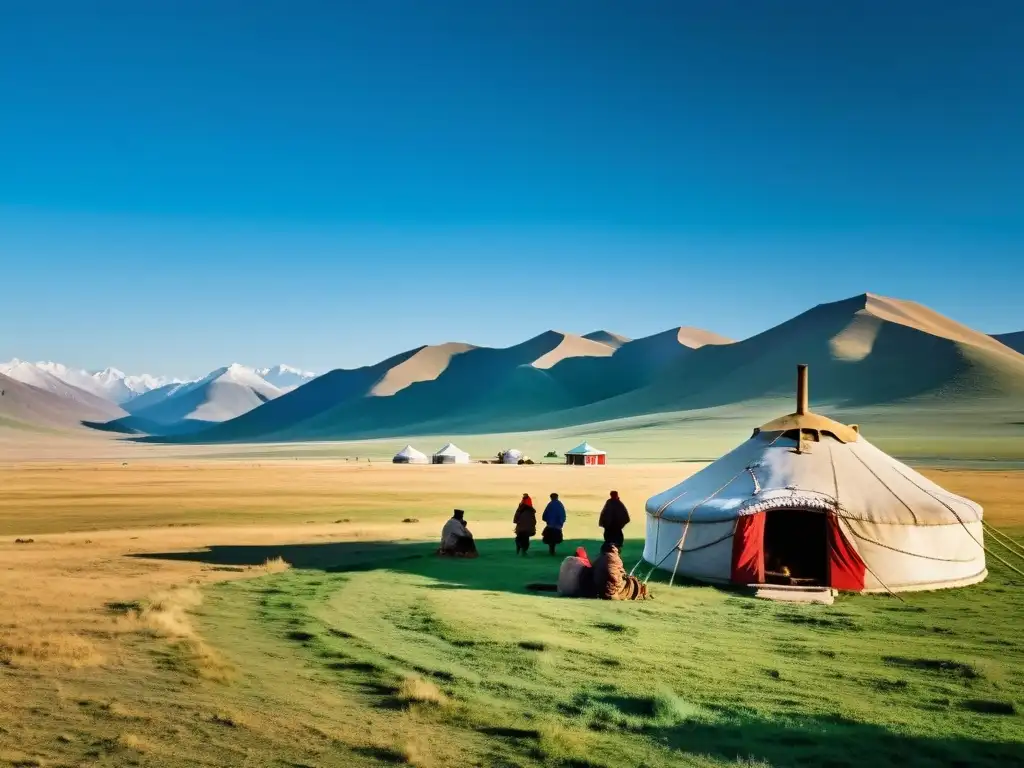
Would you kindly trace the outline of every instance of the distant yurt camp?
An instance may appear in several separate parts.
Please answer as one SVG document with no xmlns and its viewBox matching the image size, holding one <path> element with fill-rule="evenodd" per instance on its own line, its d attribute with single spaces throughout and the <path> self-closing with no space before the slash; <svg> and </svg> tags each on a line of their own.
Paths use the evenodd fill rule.
<svg viewBox="0 0 1024 768">
<path fill-rule="evenodd" d="M 859 592 L 906 591 L 958 587 L 982 581 L 987 575 L 980 505 L 952 494 L 866 441 L 855 424 L 848 426 L 809 411 L 806 366 L 798 366 L 797 412 L 762 425 L 748 440 L 680 484 L 648 500 L 644 559 L 660 569 L 707 582 L 823 587 Z"/>
<path fill-rule="evenodd" d="M 469 454 L 460 449 L 452 443 L 448 443 L 432 455 L 432 464 L 468 464 L 470 459 Z"/>
<path fill-rule="evenodd" d="M 566 452 L 565 456 L 567 465 L 589 466 L 606 465 L 606 452 L 596 449 L 587 442 L 583 442 L 578 446 Z"/>
<path fill-rule="evenodd" d="M 398 464 L 429 464 L 430 460 L 427 455 L 417 450 L 409 444 L 393 457 L 393 463 Z"/>
<path fill-rule="evenodd" d="M 517 464 L 523 459 L 523 455 L 521 451 L 517 449 L 506 449 L 502 455 L 502 464 Z"/>
</svg>

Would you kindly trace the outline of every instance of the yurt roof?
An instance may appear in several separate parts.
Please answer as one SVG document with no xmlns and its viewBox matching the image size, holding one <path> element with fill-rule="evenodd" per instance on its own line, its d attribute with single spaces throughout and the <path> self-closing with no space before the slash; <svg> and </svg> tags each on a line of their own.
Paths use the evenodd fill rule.
<svg viewBox="0 0 1024 768">
<path fill-rule="evenodd" d="M 511 448 L 504 450 L 505 455 L 506 454 L 520 455 L 523 453 L 519 449 Z"/>
<path fill-rule="evenodd" d="M 858 429 L 809 412 L 807 405 L 807 366 L 798 367 L 798 412 L 764 424 L 745 442 L 678 485 L 648 500 L 647 513 L 667 520 L 702 522 L 722 521 L 775 508 L 821 509 L 835 512 L 842 517 L 895 525 L 942 525 L 975 522 L 983 517 L 980 505 L 951 493 L 874 446 L 861 436 Z"/>
<path fill-rule="evenodd" d="M 425 454 L 412 447 L 411 445 L 408 445 L 395 455 L 395 456 L 414 458 L 426 458 Z"/>
<path fill-rule="evenodd" d="M 460 449 L 452 443 L 447 443 L 433 455 L 467 455 L 467 452 Z"/>
<path fill-rule="evenodd" d="M 782 433 L 760 433 L 678 485 L 648 500 L 647 513 L 668 520 L 702 522 L 720 521 L 775 508 L 823 509 L 847 518 L 897 525 L 940 525 L 981 520 L 982 510 L 978 504 L 950 493 L 863 439 L 845 444 L 825 436 L 821 442 L 808 442 L 797 453 L 797 440 Z"/>
<path fill-rule="evenodd" d="M 605 451 L 600 450 L 593 447 L 588 442 L 584 442 L 576 447 L 566 452 L 567 454 L 576 455 L 598 455 L 605 454 Z"/>
</svg>

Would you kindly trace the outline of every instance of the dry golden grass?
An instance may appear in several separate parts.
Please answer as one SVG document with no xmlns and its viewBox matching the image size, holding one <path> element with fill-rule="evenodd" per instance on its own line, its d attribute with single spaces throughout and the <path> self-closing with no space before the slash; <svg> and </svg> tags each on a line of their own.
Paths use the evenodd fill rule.
<svg viewBox="0 0 1024 768">
<path fill-rule="evenodd" d="M 281 557 L 277 556 L 266 560 L 263 565 L 263 569 L 268 573 L 280 573 L 290 569 L 291 565 Z"/>
<path fill-rule="evenodd" d="M 447 702 L 447 698 L 444 694 L 434 683 L 417 676 L 410 676 L 403 679 L 397 696 L 406 703 L 415 703 L 433 705 L 442 705 Z"/>
<path fill-rule="evenodd" d="M 133 733 L 127 732 L 119 735 L 117 742 L 119 746 L 139 752 L 145 753 L 152 750 L 152 745 L 144 738 Z"/>
<path fill-rule="evenodd" d="M 11 631 L 0 637 L 0 664 L 12 666 L 33 666 L 56 665 L 71 667 L 98 666 L 105 659 L 94 643 L 87 638 L 73 633 L 40 632 L 29 629 L 16 627 Z"/>
</svg>

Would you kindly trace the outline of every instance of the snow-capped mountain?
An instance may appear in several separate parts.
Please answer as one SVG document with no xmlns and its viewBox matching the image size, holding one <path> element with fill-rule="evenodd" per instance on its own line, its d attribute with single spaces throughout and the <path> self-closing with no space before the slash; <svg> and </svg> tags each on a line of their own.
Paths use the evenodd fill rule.
<svg viewBox="0 0 1024 768">
<path fill-rule="evenodd" d="M 317 374 L 308 371 L 304 371 L 284 364 L 280 364 L 275 366 L 255 369 L 257 374 L 267 381 L 283 391 L 290 391 L 316 378 Z"/>
<path fill-rule="evenodd" d="M 0 375 L 36 390 L 40 390 L 67 401 L 77 403 L 80 412 L 90 414 L 95 418 L 95 414 L 104 414 L 113 417 L 125 412 L 105 398 L 97 395 L 91 391 L 74 386 L 32 363 L 15 359 L 5 363 L 0 363 Z M 71 407 L 64 403 L 59 410 L 71 412 Z M 27 398 L 32 397 L 26 393 Z"/>
<path fill-rule="evenodd" d="M 265 380 L 253 369 L 236 363 L 215 370 L 199 380 L 166 385 L 145 393 L 125 404 L 125 409 L 138 419 L 161 425 L 173 425 L 188 421 L 196 423 L 224 421 L 246 412 L 282 394 L 282 390 Z"/>
<path fill-rule="evenodd" d="M 16 358 L 6 363 L 0 363 L 0 372 L 33 386 L 55 391 L 55 380 L 119 404 L 123 403 L 151 390 L 179 380 L 145 374 L 129 376 L 115 367 L 93 372 L 72 368 L 56 362 L 42 361 L 33 363 Z"/>
<path fill-rule="evenodd" d="M 0 365 L 0 373 L 35 388 L 45 390 L 63 397 L 73 397 L 83 393 L 83 389 L 71 384 L 33 363 L 16 359 Z M 93 395 L 90 389 L 85 389 L 84 393 Z"/>
<path fill-rule="evenodd" d="M 179 383 L 181 379 L 147 374 L 129 375 L 115 368 L 109 367 L 105 369 L 87 374 L 107 395 L 111 399 L 117 402 L 124 402 L 152 390 L 168 384 Z"/>
</svg>

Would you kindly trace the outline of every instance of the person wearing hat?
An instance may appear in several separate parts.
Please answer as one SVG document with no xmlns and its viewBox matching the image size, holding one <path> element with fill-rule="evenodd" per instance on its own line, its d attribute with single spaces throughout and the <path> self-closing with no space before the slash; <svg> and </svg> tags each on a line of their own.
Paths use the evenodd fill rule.
<svg viewBox="0 0 1024 768">
<path fill-rule="evenodd" d="M 612 543 L 621 551 L 624 541 L 623 529 L 631 521 L 624 503 L 620 500 L 618 492 L 613 490 L 610 494 L 610 498 L 606 501 L 599 518 L 599 526 L 604 529 L 604 541 Z"/>
<path fill-rule="evenodd" d="M 460 509 L 455 509 L 452 517 L 444 525 L 441 535 L 441 543 L 438 553 L 442 555 L 461 557 L 477 557 L 477 551 L 474 539 L 466 524 L 464 517 L 464 511 Z"/>
<path fill-rule="evenodd" d="M 515 529 L 516 553 L 526 555 L 530 544 L 530 538 L 536 535 L 536 512 L 529 494 L 524 493 L 521 501 L 517 508 L 513 518 Z"/>
</svg>

